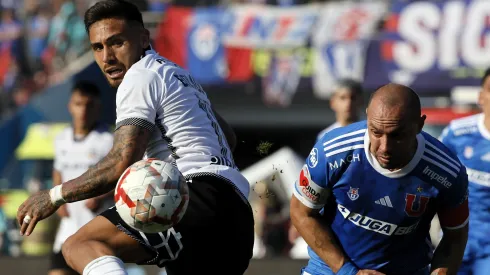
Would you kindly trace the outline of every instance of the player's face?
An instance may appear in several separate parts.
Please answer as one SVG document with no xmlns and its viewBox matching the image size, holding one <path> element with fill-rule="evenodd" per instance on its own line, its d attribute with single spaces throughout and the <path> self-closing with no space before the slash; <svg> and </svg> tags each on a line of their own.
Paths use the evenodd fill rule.
<svg viewBox="0 0 490 275">
<path fill-rule="evenodd" d="M 478 103 L 486 116 L 490 116 L 490 77 L 487 77 L 484 82 L 481 89 L 478 100 Z"/>
<path fill-rule="evenodd" d="M 73 120 L 73 124 L 75 128 L 84 129 L 88 129 L 92 128 L 97 121 L 99 116 L 100 107 L 100 103 L 98 99 L 92 96 L 86 95 L 80 92 L 76 91 L 72 95 L 70 99 L 68 108 Z"/>
<path fill-rule="evenodd" d="M 422 116 L 418 122 L 408 118 L 396 108 L 381 108 L 372 111 L 368 111 L 368 132 L 370 140 L 370 151 L 379 163 L 381 167 L 392 170 L 401 169 L 410 162 L 417 147 L 417 142 L 416 135 L 421 131 L 426 116 Z"/>
<path fill-rule="evenodd" d="M 89 30 L 89 36 L 95 60 L 106 77 L 109 83 L 112 87 L 117 88 L 121 83 L 126 73 L 132 65 L 138 61 L 146 48 L 149 46 L 149 32 L 141 26 L 136 23 L 131 23 L 121 19 L 110 18 L 98 21 L 92 25 Z"/>
<path fill-rule="evenodd" d="M 361 105 L 361 100 L 360 96 L 346 88 L 342 88 L 337 91 L 332 97 L 330 105 L 332 109 L 335 113 L 338 119 L 352 121 L 356 120 L 359 115 L 359 109 Z"/>
</svg>

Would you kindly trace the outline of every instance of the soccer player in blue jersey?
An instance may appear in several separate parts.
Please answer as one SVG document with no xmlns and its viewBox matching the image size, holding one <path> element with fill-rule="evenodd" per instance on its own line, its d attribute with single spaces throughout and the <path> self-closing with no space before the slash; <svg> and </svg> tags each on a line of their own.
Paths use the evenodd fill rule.
<svg viewBox="0 0 490 275">
<path fill-rule="evenodd" d="M 404 85 L 388 84 L 378 89 L 372 96 L 367 109 L 367 120 L 336 129 L 326 134 L 316 144 L 306 162 L 295 185 L 291 206 L 291 216 L 292 222 L 309 245 L 310 261 L 301 273 L 306 275 L 335 274 L 342 275 L 385 274 L 389 275 L 456 274 L 462 259 L 468 235 L 468 182 L 465 168 L 454 154 L 435 138 L 422 131 L 426 115 L 421 115 L 420 100 L 414 91 Z M 434 254 L 429 238 L 430 223 L 436 212 L 439 216 L 445 234 Z"/>
<path fill-rule="evenodd" d="M 468 241 L 462 265 L 458 274 L 479 275 L 486 274 L 490 274 L 490 199 L 490 68 L 485 72 L 482 82 L 482 88 L 480 92 L 478 102 L 483 111 L 483 113 L 455 120 L 443 131 L 440 139 L 453 153 L 457 155 L 467 170 L 469 182 L 469 191 L 470 227 Z"/>
</svg>

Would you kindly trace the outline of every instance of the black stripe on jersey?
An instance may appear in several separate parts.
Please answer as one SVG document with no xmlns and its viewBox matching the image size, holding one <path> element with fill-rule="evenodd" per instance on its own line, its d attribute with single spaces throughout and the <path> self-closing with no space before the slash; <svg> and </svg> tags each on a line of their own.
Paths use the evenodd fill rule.
<svg viewBox="0 0 490 275">
<path fill-rule="evenodd" d="M 211 113 L 213 111 L 211 111 L 209 106 L 206 101 L 203 100 L 196 95 L 198 99 L 198 104 L 199 108 L 203 110 L 206 114 L 208 118 L 211 122 L 211 124 L 217 136 L 218 140 L 218 142 L 221 148 L 220 153 L 222 154 L 223 158 L 227 160 L 228 162 L 233 163 L 227 158 L 228 156 L 228 150 L 224 144 L 223 141 L 223 136 L 220 131 L 220 128 L 214 117 Z"/>
<path fill-rule="evenodd" d="M 138 118 L 127 118 L 117 123 L 116 126 L 115 130 L 117 130 L 121 127 L 127 125 L 132 125 L 141 127 L 146 129 L 150 131 L 153 131 L 154 127 L 154 124 L 144 119 Z"/>
<path fill-rule="evenodd" d="M 168 148 L 171 152 L 172 156 L 175 160 L 180 158 L 177 154 L 176 152 L 177 148 L 172 145 L 172 139 L 166 135 L 166 130 L 163 125 L 161 119 L 157 119 L 155 122 L 156 125 L 159 130 L 160 130 L 162 139 L 167 142 L 167 146 Z M 174 166 L 176 165 L 173 162 Z"/>
</svg>

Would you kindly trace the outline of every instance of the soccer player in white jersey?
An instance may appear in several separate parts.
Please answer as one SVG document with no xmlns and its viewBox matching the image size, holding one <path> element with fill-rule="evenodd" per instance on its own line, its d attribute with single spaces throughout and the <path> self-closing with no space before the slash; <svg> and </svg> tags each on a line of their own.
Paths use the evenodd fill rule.
<svg viewBox="0 0 490 275">
<path fill-rule="evenodd" d="M 232 154 L 232 148 L 235 142 L 232 129 L 214 111 L 205 93 L 188 72 L 154 52 L 150 45 L 149 31 L 144 28 L 142 15 L 133 4 L 122 0 L 105 0 L 97 3 L 87 10 L 84 20 L 96 61 L 112 87 L 117 87 L 116 106 L 117 118 L 113 146 L 107 156 L 81 176 L 58 186 L 51 190 L 38 192 L 32 196 L 19 207 L 17 219 L 21 226 L 21 234 L 29 235 L 38 221 L 47 217 L 56 211 L 61 204 L 82 200 L 103 194 L 113 189 L 124 170 L 135 162 L 143 158 L 155 158 L 174 163 L 188 180 L 190 199 L 186 213 L 181 221 L 168 231 L 155 234 L 147 234 L 134 230 L 125 224 L 115 208 L 111 208 L 89 222 L 63 244 L 62 251 L 69 265 L 78 272 L 87 275 L 110 274 L 114 275 L 125 274 L 123 262 L 164 266 L 168 274 L 243 274 L 247 268 L 251 259 L 254 240 L 254 227 L 253 214 L 247 199 L 250 187 L 235 165 Z"/>
<path fill-rule="evenodd" d="M 361 110 L 362 104 L 362 97 L 363 91 L 362 87 L 360 83 L 354 80 L 350 79 L 345 79 L 340 82 L 339 86 L 332 95 L 330 101 L 330 107 L 334 112 L 336 121 L 331 125 L 320 132 L 317 137 L 317 140 L 321 138 L 323 135 L 332 130 L 339 127 L 346 126 L 352 123 L 359 121 L 360 117 Z"/>
<path fill-rule="evenodd" d="M 456 154 L 467 169 L 469 185 L 469 193 L 470 227 L 468 240 L 462 265 L 458 273 L 461 275 L 481 275 L 490 273 L 490 239 L 488 233 L 490 229 L 490 113 L 490 68 L 485 73 L 482 79 L 482 88 L 479 94 L 478 103 L 482 109 L 483 113 L 459 119 L 452 121 L 449 126 L 444 129 L 440 139 L 448 148 Z"/>
<path fill-rule="evenodd" d="M 100 109 L 100 90 L 93 84 L 86 81 L 79 81 L 74 85 L 68 105 L 68 109 L 72 117 L 72 124 L 61 132 L 55 139 L 55 151 L 53 175 L 53 184 L 57 185 L 82 175 L 90 166 L 94 165 L 104 157 L 112 147 L 113 137 L 108 127 L 98 122 Z M 80 228 L 95 217 L 98 210 L 104 210 L 110 207 L 113 202 L 111 193 L 98 197 L 63 205 L 56 211 L 61 218 L 54 244 L 49 275 L 61 275 L 76 274 L 67 264 L 61 252 L 61 245 Z"/>
<path fill-rule="evenodd" d="M 330 108 L 334 111 L 336 122 L 331 125 L 320 132 L 317 137 L 317 140 L 321 139 L 324 135 L 334 129 L 345 126 L 355 122 L 359 121 L 362 105 L 362 101 L 363 91 L 361 83 L 352 79 L 342 79 L 340 82 L 338 87 L 333 94 L 330 100 Z M 288 234 L 288 238 L 292 246 L 292 247 L 289 253 L 290 257 L 294 259 L 309 259 L 307 248 L 307 244 L 293 225 L 291 223 Z"/>
</svg>

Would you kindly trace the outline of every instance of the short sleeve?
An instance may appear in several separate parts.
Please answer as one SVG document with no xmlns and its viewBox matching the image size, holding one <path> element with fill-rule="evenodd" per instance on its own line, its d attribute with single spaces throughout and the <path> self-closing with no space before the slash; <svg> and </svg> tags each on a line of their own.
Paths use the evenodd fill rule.
<svg viewBox="0 0 490 275">
<path fill-rule="evenodd" d="M 447 229 L 457 229 L 463 227 L 467 224 L 469 219 L 468 198 L 468 178 L 465 167 L 461 165 L 461 169 L 455 183 L 440 191 L 438 198 L 440 200 L 438 208 L 438 214 L 441 226 Z"/>
<path fill-rule="evenodd" d="M 125 125 L 136 125 L 147 129 L 151 131 L 154 128 L 157 110 L 160 106 L 160 99 L 163 92 L 163 88 L 161 84 L 161 80 L 157 73 L 150 70 L 141 70 L 135 69 L 134 71 L 130 71 L 126 74 L 124 79 L 117 91 L 116 100 L 116 111 L 117 115 L 116 124 L 116 130 Z"/>
<path fill-rule="evenodd" d="M 450 125 L 446 127 L 445 127 L 438 139 L 452 152 L 455 153 L 455 151 L 451 142 L 453 135 Z"/>
<path fill-rule="evenodd" d="M 329 192 L 327 188 L 326 161 L 323 151 L 322 140 L 319 140 L 315 145 L 311 151 L 303 166 L 298 179 L 294 184 L 295 184 L 293 193 L 297 199 L 301 201 L 306 206 L 313 209 L 320 209 L 326 204 Z"/>
</svg>

